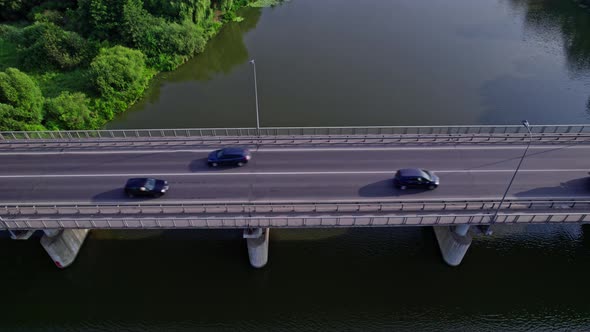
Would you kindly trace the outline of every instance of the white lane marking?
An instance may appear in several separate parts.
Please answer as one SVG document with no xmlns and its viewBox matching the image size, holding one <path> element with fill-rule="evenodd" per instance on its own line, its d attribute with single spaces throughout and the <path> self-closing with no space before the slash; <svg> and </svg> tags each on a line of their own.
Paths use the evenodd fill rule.
<svg viewBox="0 0 590 332">
<path fill-rule="evenodd" d="M 185 172 L 173 173 L 122 173 L 100 174 L 28 174 L 0 175 L 0 178 L 78 178 L 101 177 L 151 177 L 158 176 L 162 177 L 169 176 L 251 176 L 256 175 L 265 176 L 288 175 L 327 175 L 382 174 L 394 175 L 395 170 L 384 170 L 382 171 L 330 171 L 272 172 L 217 172 L 213 171 L 209 172 L 201 172 L 189 173 Z M 435 173 L 495 173 L 514 172 L 514 169 L 488 169 L 478 169 L 476 170 L 431 170 Z M 519 172 L 588 172 L 588 169 L 520 169 Z"/>
<path fill-rule="evenodd" d="M 238 146 L 250 148 L 254 153 L 269 152 L 316 152 L 339 151 L 391 151 L 414 150 L 520 150 L 524 149 L 525 145 L 495 146 L 463 146 L 459 145 L 445 146 L 432 146 L 426 147 L 414 146 L 400 147 L 402 146 L 390 147 L 328 147 L 324 148 L 320 147 L 282 148 L 272 148 L 258 147 L 251 145 L 245 145 L 235 144 Z M 164 150 L 156 149 L 152 150 L 148 149 L 127 150 L 91 151 L 54 151 L 22 152 L 7 152 L 0 150 L 0 155 L 51 155 L 56 154 L 60 155 L 73 154 L 87 155 L 118 154 L 127 154 L 182 153 L 199 153 L 210 152 L 216 149 L 215 146 L 207 149 L 170 149 Z M 529 149 L 534 150 L 575 149 L 590 149 L 590 145 L 532 145 Z M 60 149 L 68 149 L 66 146 Z"/>
</svg>

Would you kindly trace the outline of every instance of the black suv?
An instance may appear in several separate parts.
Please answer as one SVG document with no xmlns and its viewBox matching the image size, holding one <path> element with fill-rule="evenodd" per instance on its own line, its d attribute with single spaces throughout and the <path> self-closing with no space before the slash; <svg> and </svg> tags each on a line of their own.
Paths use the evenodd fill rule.
<svg viewBox="0 0 590 332">
<path fill-rule="evenodd" d="M 394 185 L 400 189 L 404 190 L 411 187 L 416 188 L 421 188 L 433 190 L 439 186 L 439 180 L 438 176 L 431 172 L 426 170 L 415 168 L 409 168 L 407 169 L 401 169 L 397 171 L 393 180 Z"/>
<path fill-rule="evenodd" d="M 125 194 L 130 197 L 139 196 L 145 196 L 160 197 L 169 190 L 168 182 L 164 180 L 157 179 L 151 178 L 132 178 L 127 180 L 125 187 Z"/>
<path fill-rule="evenodd" d="M 251 155 L 248 149 L 240 148 L 224 148 L 222 149 L 216 150 L 210 153 L 207 161 L 208 165 L 212 167 L 216 167 L 222 165 L 230 165 L 243 166 L 248 163 L 251 158 Z"/>
</svg>

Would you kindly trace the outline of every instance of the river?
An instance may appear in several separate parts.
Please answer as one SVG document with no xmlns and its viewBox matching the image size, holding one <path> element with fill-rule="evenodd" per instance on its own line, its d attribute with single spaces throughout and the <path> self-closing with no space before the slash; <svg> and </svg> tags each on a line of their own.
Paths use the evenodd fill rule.
<svg viewBox="0 0 590 332">
<path fill-rule="evenodd" d="M 57 270 L 37 240 L 21 241 L 0 240 L 2 299 L 0 303 L 0 331 L 513 331 L 590 330 L 590 288 L 585 283 L 590 271 L 590 230 L 574 225 L 497 227 L 492 237 L 476 237 L 460 268 L 444 265 L 431 228 L 397 228 L 318 230 L 271 230 L 269 265 L 258 271 L 249 266 L 245 243 L 239 230 L 143 231 L 92 231 L 74 264 L 65 270 Z M 451 0 L 293 0 L 272 8 L 242 10 L 243 21 L 227 25 L 202 53 L 176 71 L 157 76 L 144 99 L 108 126 L 112 128 L 230 127 L 255 126 L 253 74 L 247 59 L 256 58 L 262 126 L 517 124 L 524 118 L 533 124 L 589 122 L 588 100 L 590 93 L 590 12 L 567 0 Z"/>
</svg>

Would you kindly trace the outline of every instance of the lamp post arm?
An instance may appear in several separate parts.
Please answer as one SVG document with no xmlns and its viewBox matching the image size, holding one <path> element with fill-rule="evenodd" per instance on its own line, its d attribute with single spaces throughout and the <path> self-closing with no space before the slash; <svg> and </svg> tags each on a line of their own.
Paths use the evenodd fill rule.
<svg viewBox="0 0 590 332">
<path fill-rule="evenodd" d="M 257 85 L 256 69 L 256 65 L 254 59 L 253 58 L 250 62 L 253 66 L 254 82 L 255 95 L 256 109 L 256 127 L 258 135 L 260 135 L 260 129 L 259 110 L 258 100 Z"/>
<path fill-rule="evenodd" d="M 491 219 L 491 224 L 494 224 L 496 222 L 497 216 L 502 205 L 506 197 L 515 178 L 524 160 L 529 148 L 532 141 L 532 134 L 528 126 L 526 128 L 528 132 L 529 136 L 529 141 L 516 168 L 506 189 L 502 197 L 500 202 L 497 207 L 493 216 Z"/>
</svg>

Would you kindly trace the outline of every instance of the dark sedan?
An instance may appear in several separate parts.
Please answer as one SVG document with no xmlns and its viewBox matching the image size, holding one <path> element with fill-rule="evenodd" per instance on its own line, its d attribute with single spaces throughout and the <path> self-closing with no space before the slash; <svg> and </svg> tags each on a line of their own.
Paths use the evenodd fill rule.
<svg viewBox="0 0 590 332">
<path fill-rule="evenodd" d="M 428 189 L 432 190 L 438 187 L 440 182 L 439 178 L 433 173 L 429 171 L 421 169 L 415 168 L 409 168 L 407 169 L 401 169 L 397 171 L 393 180 L 395 186 L 402 190 L 409 188 L 419 188 Z"/>
<path fill-rule="evenodd" d="M 225 165 L 239 166 L 239 167 L 243 166 L 248 163 L 251 158 L 250 150 L 243 148 L 222 148 L 224 149 L 215 150 L 209 154 L 207 162 L 209 166 L 214 167 Z"/>
<path fill-rule="evenodd" d="M 169 186 L 167 181 L 158 179 L 150 178 L 132 178 L 128 179 L 124 190 L 126 195 L 130 197 L 139 196 L 144 196 L 159 197 L 165 194 L 169 190 Z"/>
</svg>

